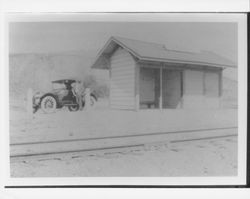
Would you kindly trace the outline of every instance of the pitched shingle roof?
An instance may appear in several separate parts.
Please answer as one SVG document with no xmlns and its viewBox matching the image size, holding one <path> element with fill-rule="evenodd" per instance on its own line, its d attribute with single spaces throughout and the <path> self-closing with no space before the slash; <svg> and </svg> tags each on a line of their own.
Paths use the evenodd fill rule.
<svg viewBox="0 0 250 199">
<path fill-rule="evenodd" d="M 101 60 L 105 59 L 104 57 L 112 54 L 117 45 L 121 46 L 132 54 L 140 60 L 143 61 L 155 61 L 159 62 L 180 63 L 202 65 L 217 67 L 236 67 L 236 64 L 227 59 L 220 56 L 216 54 L 209 52 L 203 52 L 197 53 L 182 51 L 173 50 L 167 49 L 164 45 L 148 42 L 141 41 L 130 39 L 119 37 L 111 37 L 104 47 L 99 53 L 95 62 L 92 67 L 95 68 L 102 68 L 103 66 L 98 65 L 102 62 Z"/>
</svg>

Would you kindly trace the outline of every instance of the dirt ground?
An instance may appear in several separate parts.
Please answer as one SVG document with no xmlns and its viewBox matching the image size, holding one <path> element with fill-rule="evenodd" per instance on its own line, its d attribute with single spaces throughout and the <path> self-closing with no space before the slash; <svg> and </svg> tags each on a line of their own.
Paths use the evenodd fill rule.
<svg viewBox="0 0 250 199">
<path fill-rule="evenodd" d="M 57 110 L 56 113 L 50 114 L 45 114 L 40 111 L 34 115 L 32 119 L 27 118 L 26 112 L 18 109 L 11 108 L 10 113 L 10 143 L 30 142 L 67 139 L 90 138 L 109 136 L 140 134 L 159 132 L 177 131 L 199 129 L 204 129 L 230 127 L 237 127 L 237 109 L 201 110 L 185 110 L 181 109 L 177 110 L 166 110 L 160 111 L 156 109 L 136 111 L 122 110 L 113 110 L 107 109 L 107 101 L 99 101 L 95 109 L 88 111 L 69 112 L 66 108 L 61 110 Z"/>
<path fill-rule="evenodd" d="M 22 158 L 13 158 L 10 165 L 12 177 L 53 177 L 58 176 L 62 177 L 83 176 L 226 176 L 237 175 L 237 129 L 233 132 L 236 136 L 210 140 L 203 140 L 188 142 L 181 142 L 169 145 L 154 145 L 151 147 L 136 147 L 128 149 L 118 150 L 101 151 L 93 153 L 85 153 L 59 154 L 35 158 L 30 157 Z M 107 101 L 100 101 L 94 109 L 90 111 L 86 111 L 70 112 L 65 109 L 59 110 L 55 113 L 51 114 L 45 114 L 40 111 L 34 115 L 32 119 L 27 118 L 27 114 L 21 105 L 11 106 L 10 111 L 10 144 L 17 143 L 28 142 L 75 139 L 123 135 L 135 135 L 147 133 L 190 130 L 212 128 L 237 127 L 237 109 L 219 110 L 170 110 L 162 111 L 156 110 L 136 111 L 117 111 L 107 109 Z"/>
<path fill-rule="evenodd" d="M 111 150 L 107 151 L 76 153 L 24 158 L 14 159 L 11 160 L 11 177 L 84 177 L 88 176 L 109 177 L 113 176 L 120 177 L 125 177 L 155 176 L 156 177 L 165 176 L 233 176 L 237 175 L 237 136 L 220 139 L 203 140 L 188 142 L 184 142 L 174 143 L 169 146 L 155 145 L 150 148 L 136 147 L 128 149 Z"/>
</svg>

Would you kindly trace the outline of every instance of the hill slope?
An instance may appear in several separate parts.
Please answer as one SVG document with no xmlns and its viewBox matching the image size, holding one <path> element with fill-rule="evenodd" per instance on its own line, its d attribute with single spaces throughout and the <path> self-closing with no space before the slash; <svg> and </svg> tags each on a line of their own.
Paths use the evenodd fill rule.
<svg viewBox="0 0 250 199">
<path fill-rule="evenodd" d="M 46 91 L 51 88 L 51 81 L 53 80 L 65 78 L 74 78 L 83 79 L 87 76 L 92 74 L 98 82 L 105 83 L 107 80 L 108 71 L 94 71 L 90 70 L 91 63 L 93 58 L 85 57 L 80 54 L 14 54 L 9 56 L 9 69 L 10 91 L 10 96 L 17 98 L 25 96 L 27 90 L 30 86 L 33 90 Z"/>
</svg>

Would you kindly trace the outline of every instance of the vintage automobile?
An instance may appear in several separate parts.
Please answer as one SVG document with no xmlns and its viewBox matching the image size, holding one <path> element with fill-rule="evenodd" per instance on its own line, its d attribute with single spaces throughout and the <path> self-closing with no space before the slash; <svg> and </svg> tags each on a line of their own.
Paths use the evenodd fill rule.
<svg viewBox="0 0 250 199">
<path fill-rule="evenodd" d="M 76 95 L 73 88 L 73 84 L 76 83 L 80 83 L 80 81 L 79 80 L 71 79 L 64 79 L 60 80 L 52 81 L 52 86 L 53 88 L 51 92 L 45 93 L 37 92 L 33 97 L 33 110 L 34 114 L 40 107 L 45 113 L 51 113 L 55 111 L 57 109 L 64 107 L 68 107 L 69 111 L 78 111 L 80 106 L 79 105 Z M 97 96 L 92 93 L 90 93 L 90 106 L 94 106 L 97 100 Z M 85 92 L 84 90 L 81 96 L 82 96 L 82 105 L 84 108 L 85 100 Z"/>
</svg>

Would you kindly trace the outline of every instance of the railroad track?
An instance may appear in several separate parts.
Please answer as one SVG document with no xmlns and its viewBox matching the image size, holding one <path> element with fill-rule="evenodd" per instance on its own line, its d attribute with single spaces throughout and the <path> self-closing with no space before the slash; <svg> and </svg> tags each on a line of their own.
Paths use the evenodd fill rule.
<svg viewBox="0 0 250 199">
<path fill-rule="evenodd" d="M 93 138 L 84 138 L 61 140 L 57 140 L 41 141 L 33 142 L 11 143 L 10 146 L 10 158 L 16 158 L 36 156 L 48 155 L 68 153 L 85 152 L 114 149 L 131 148 L 131 147 L 148 146 L 156 144 L 181 142 L 201 140 L 204 139 L 213 139 L 233 136 L 237 136 L 237 127 L 232 127 L 213 128 L 205 129 L 198 129 L 179 131 L 164 132 L 141 134 L 137 134 L 114 136 L 103 137 Z"/>
</svg>

